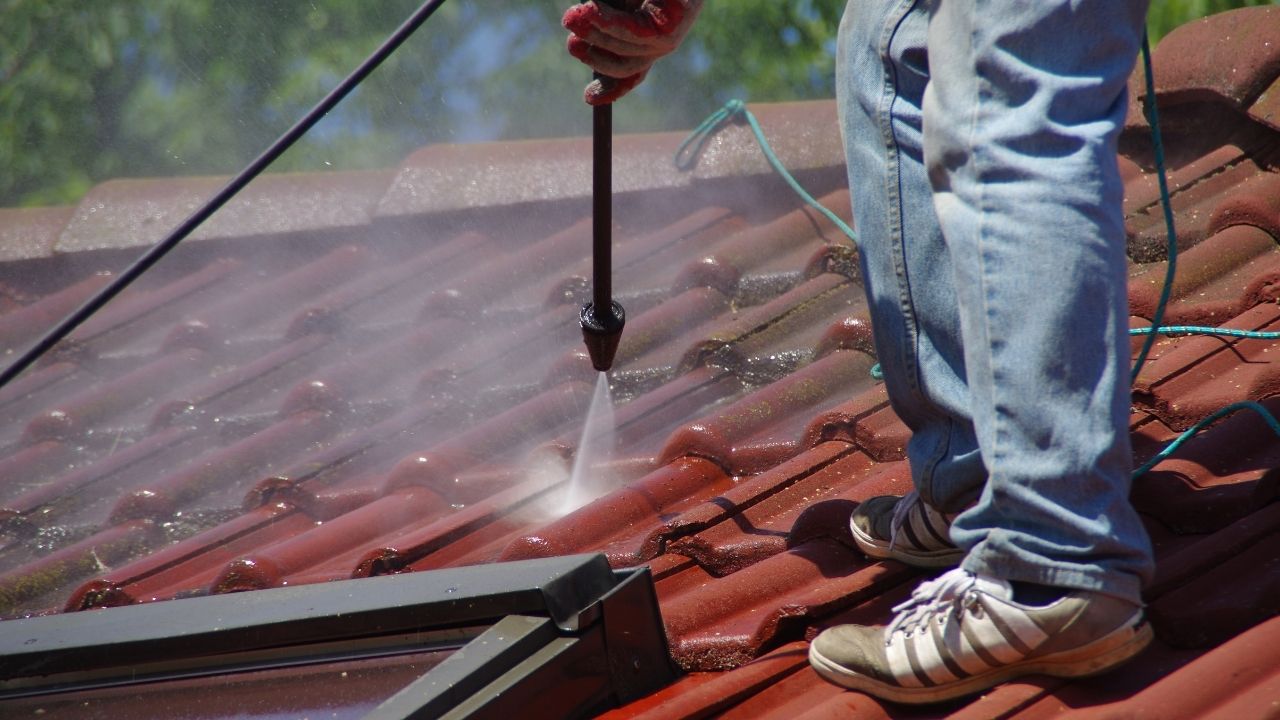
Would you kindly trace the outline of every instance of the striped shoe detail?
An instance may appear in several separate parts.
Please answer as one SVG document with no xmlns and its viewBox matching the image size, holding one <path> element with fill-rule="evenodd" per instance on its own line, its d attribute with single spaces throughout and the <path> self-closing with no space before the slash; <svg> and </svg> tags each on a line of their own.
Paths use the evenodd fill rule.
<svg viewBox="0 0 1280 720">
<path fill-rule="evenodd" d="M 905 537 L 908 549 L 931 551 L 955 547 L 950 540 L 949 529 L 954 516 L 945 515 L 935 510 L 921 500 L 916 492 L 913 492 L 900 501 L 891 526 L 892 530 L 889 546 L 891 550 L 900 544 Z"/>
<path fill-rule="evenodd" d="M 899 613 L 884 635 L 889 672 L 900 686 L 910 688 L 931 687 L 948 684 L 1018 662 L 1032 654 L 1048 638 L 1048 634 L 1020 607 L 1006 601 L 1012 596 L 1007 584 L 979 577 L 962 570 L 953 570 L 933 582 L 923 584 L 908 601 L 894 609 Z"/>
<path fill-rule="evenodd" d="M 889 700 L 907 703 L 937 702 L 979 692 L 1011 679 L 1033 673 L 1074 678 L 1101 672 L 1132 658 L 1151 642 L 1152 630 L 1134 604 L 1097 593 L 1077 591 L 1041 608 L 1014 603 L 1010 584 L 956 569 L 918 587 L 909 600 L 896 607 L 894 620 L 885 628 L 843 624 L 824 631 L 810 644 L 809 662 L 820 675 L 837 684 Z"/>
<path fill-rule="evenodd" d="M 941 567 L 957 565 L 964 553 L 950 541 L 950 526 L 956 515 L 938 512 L 923 501 L 915 490 L 903 497 L 884 496 L 868 499 L 855 510 L 850 520 L 850 528 L 856 544 L 870 557 L 881 559 L 895 559 L 910 565 L 922 567 Z"/>
</svg>

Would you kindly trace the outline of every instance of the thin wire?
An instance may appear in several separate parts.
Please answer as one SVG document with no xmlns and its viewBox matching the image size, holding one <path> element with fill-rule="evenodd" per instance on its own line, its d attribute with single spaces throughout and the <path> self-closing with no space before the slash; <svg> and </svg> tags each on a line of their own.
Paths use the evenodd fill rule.
<svg viewBox="0 0 1280 720">
<path fill-rule="evenodd" d="M 1149 41 L 1145 34 L 1142 45 L 1142 57 L 1145 74 L 1147 96 L 1146 117 L 1152 129 L 1155 160 L 1162 207 L 1167 232 L 1168 258 L 1165 282 L 1154 314 L 1152 327 L 1129 329 L 1130 336 L 1147 336 L 1132 369 L 1131 382 L 1136 379 L 1147 359 L 1158 334 L 1193 334 L 1255 339 L 1280 339 L 1280 332 L 1264 332 L 1200 326 L 1161 326 L 1171 294 L 1177 263 L 1177 238 L 1168 185 L 1164 150 L 1156 99 Z M 679 170 L 688 170 L 695 166 L 706 143 L 721 127 L 740 115 L 746 119 L 769 163 L 798 195 L 843 230 L 856 245 L 858 241 L 856 233 L 803 189 L 776 157 L 756 119 L 741 100 L 733 99 L 704 120 L 680 143 L 673 160 Z M 1280 437 L 1280 422 L 1263 406 L 1251 400 L 1232 404 L 1210 415 L 1185 432 L 1149 461 L 1134 471 L 1132 477 L 1136 479 L 1173 453 L 1184 443 L 1214 421 L 1242 409 L 1250 409 L 1260 414 L 1276 434 Z M 869 372 L 876 381 L 884 378 L 881 364 L 876 363 Z"/>
<path fill-rule="evenodd" d="M 1148 122 L 1152 129 L 1154 152 L 1163 213 L 1167 230 L 1168 262 L 1165 281 L 1152 323 L 1152 327 L 1131 329 L 1130 334 L 1147 336 L 1132 370 L 1131 381 L 1136 379 L 1146 360 L 1158 334 L 1183 333 L 1257 339 L 1279 339 L 1280 332 L 1262 332 L 1198 326 L 1161 326 L 1169 299 L 1176 271 L 1177 253 L 1177 242 L 1170 194 L 1167 183 L 1164 151 L 1154 84 L 1154 76 L 1148 37 L 1144 34 L 1142 52 L 1147 98 L 1146 113 Z M 1243 409 L 1249 409 L 1259 413 L 1275 433 L 1280 437 L 1280 422 L 1263 406 L 1253 401 L 1243 401 L 1226 406 L 1198 422 L 1148 461 L 1134 471 L 1131 477 L 1135 479 L 1143 475 L 1172 454 L 1184 443 L 1216 420 Z"/>
<path fill-rule="evenodd" d="M 1200 432 L 1205 427 L 1223 417 L 1245 409 L 1252 410 L 1258 413 L 1275 433 L 1280 437 L 1280 421 L 1261 404 L 1251 401 L 1242 401 L 1227 406 L 1213 413 L 1200 421 L 1183 433 L 1151 459 L 1134 471 L 1132 477 L 1136 479 L 1150 470 L 1177 450 L 1180 446 Z"/>
<path fill-rule="evenodd" d="M 677 168 L 685 172 L 695 166 L 707 141 L 723 126 L 738 116 L 745 118 L 751 128 L 758 143 L 768 162 L 796 194 L 840 229 L 857 246 L 858 240 L 856 232 L 834 213 L 822 205 L 798 183 L 777 157 L 767 140 L 755 116 L 746 107 L 741 99 L 731 99 L 694 129 L 679 146 L 674 156 L 674 161 Z"/>
<path fill-rule="evenodd" d="M 1164 150 L 1158 112 L 1151 55 L 1148 36 L 1144 33 L 1141 53 L 1144 67 L 1147 102 L 1145 108 L 1147 120 L 1151 128 L 1158 181 L 1167 233 L 1167 267 L 1164 285 L 1151 324 L 1158 327 L 1162 324 L 1176 272 L 1177 256 L 1177 246 L 1176 233 L 1171 205 L 1171 198 L 1167 183 Z M 1155 340 L 1155 335 L 1150 333 L 1142 346 L 1131 372 L 1131 383 L 1135 382 L 1149 355 Z"/>
<path fill-rule="evenodd" d="M 1228 328 L 1197 326 L 1163 326 L 1159 327 L 1134 328 L 1129 330 L 1129 334 L 1134 336 L 1160 334 L 1164 335 L 1181 334 L 1220 336 L 1250 339 L 1260 339 L 1269 340 L 1280 339 L 1280 332 L 1256 331 L 1241 330 Z"/>
<path fill-rule="evenodd" d="M 86 302 L 61 321 L 0 374 L 0 388 L 20 374 L 149 269 L 255 178 L 316 124 L 398 48 L 443 4 L 446 0 L 427 0 L 347 77 L 210 199 L 173 230 L 162 240 L 147 251 Z"/>
</svg>

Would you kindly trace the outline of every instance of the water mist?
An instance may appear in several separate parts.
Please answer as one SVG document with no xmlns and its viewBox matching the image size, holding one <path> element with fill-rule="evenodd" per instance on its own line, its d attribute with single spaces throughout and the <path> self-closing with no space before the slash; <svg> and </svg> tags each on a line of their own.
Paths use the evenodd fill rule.
<svg viewBox="0 0 1280 720">
<path fill-rule="evenodd" d="M 599 468 L 610 456 L 614 447 L 616 429 L 613 403 L 607 374 L 600 371 L 575 455 L 571 473 L 560 509 L 561 515 L 570 512 L 611 490 L 612 485 L 611 478 L 600 476 Z M 592 473 L 592 467 L 597 468 L 597 474 Z"/>
</svg>

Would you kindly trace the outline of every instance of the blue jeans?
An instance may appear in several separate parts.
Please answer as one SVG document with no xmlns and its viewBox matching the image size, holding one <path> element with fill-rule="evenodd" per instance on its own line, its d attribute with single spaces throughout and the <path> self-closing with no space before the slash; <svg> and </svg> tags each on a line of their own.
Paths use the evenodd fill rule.
<svg viewBox="0 0 1280 720">
<path fill-rule="evenodd" d="M 952 540 L 969 552 L 962 566 L 973 572 L 1012 580 L 1098 591 L 1137 602 L 1152 569 L 1150 542 L 1128 498 L 1131 470 L 1125 238 L 1115 143 L 1126 111 L 1126 83 L 1140 47 L 1147 0 L 850 0 L 840 28 L 837 86 L 866 290 L 873 316 L 876 344 L 892 406 L 913 431 L 908 454 L 916 487 L 925 501 L 944 512 L 963 511 L 952 525 Z"/>
</svg>

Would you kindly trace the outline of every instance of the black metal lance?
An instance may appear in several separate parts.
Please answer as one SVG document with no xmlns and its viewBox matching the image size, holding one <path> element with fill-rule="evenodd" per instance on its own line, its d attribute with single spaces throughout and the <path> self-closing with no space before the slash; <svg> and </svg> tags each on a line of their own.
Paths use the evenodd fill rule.
<svg viewBox="0 0 1280 720">
<path fill-rule="evenodd" d="M 581 308 L 580 321 L 584 339 L 593 367 L 603 373 L 612 367 L 625 322 L 625 310 L 612 296 L 612 104 L 593 106 L 593 173 L 592 178 L 593 256 L 592 301 Z M 600 0 L 619 9 L 634 10 L 642 4 L 639 0 Z M 596 81 L 608 83 L 613 80 L 596 74 Z"/>
</svg>

